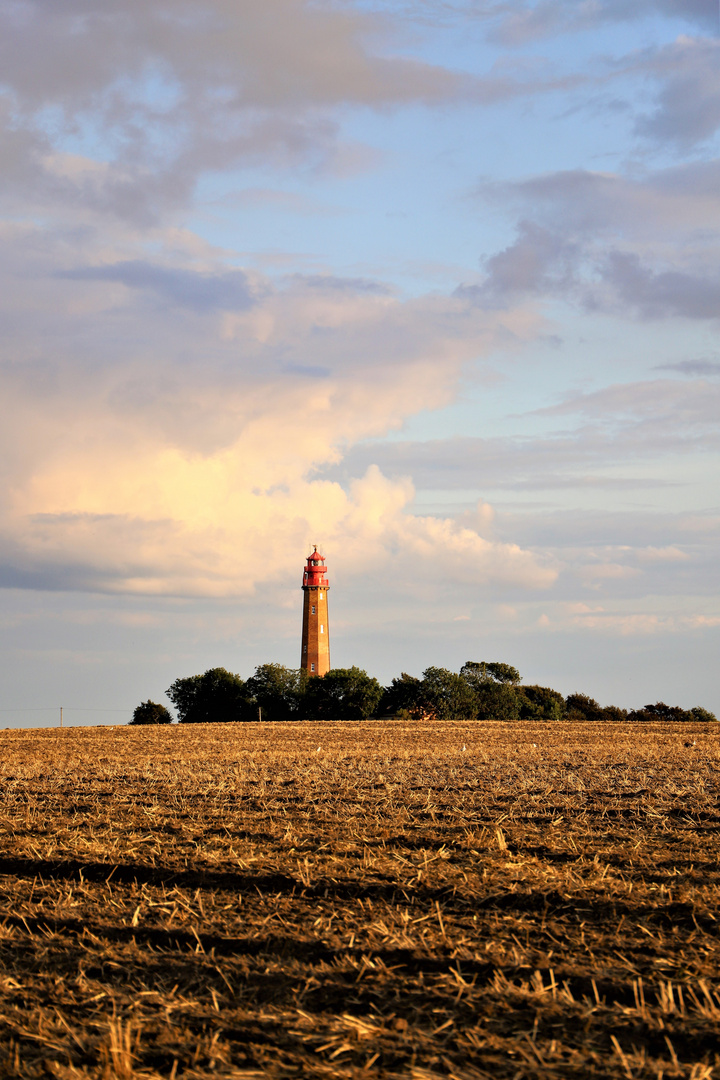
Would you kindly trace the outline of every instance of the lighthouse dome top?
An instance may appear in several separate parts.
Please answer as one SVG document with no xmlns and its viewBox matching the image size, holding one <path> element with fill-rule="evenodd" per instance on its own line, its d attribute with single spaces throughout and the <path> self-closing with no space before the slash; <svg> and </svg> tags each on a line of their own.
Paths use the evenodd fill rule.
<svg viewBox="0 0 720 1080">
<path fill-rule="evenodd" d="M 325 556 L 319 553 L 314 545 L 314 551 L 307 556 L 306 563 L 303 573 L 303 588 L 307 587 L 312 588 L 321 588 L 325 589 L 329 587 L 329 583 L 325 575 L 327 571 L 325 564 Z"/>
</svg>

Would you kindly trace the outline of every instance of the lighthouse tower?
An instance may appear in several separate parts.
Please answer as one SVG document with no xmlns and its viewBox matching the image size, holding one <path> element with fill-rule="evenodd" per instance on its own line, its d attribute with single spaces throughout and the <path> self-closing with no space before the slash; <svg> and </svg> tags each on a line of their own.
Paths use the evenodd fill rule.
<svg viewBox="0 0 720 1080">
<path fill-rule="evenodd" d="M 317 550 L 315 545 L 313 553 L 308 556 L 303 575 L 303 615 L 301 661 L 300 668 L 312 676 L 323 676 L 330 668 L 328 610 L 327 592 L 330 586 L 325 576 L 326 569 L 324 565 L 325 559 Z"/>
</svg>

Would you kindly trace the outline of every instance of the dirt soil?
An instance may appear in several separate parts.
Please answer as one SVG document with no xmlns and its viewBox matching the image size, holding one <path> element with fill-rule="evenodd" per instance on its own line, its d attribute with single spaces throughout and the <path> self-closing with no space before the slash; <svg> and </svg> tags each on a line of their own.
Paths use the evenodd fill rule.
<svg viewBox="0 0 720 1080">
<path fill-rule="evenodd" d="M 0 732 L 0 1078 L 262 1077 L 553 1078 L 720 1078 L 719 826 L 720 725 L 252 724 Z"/>
</svg>

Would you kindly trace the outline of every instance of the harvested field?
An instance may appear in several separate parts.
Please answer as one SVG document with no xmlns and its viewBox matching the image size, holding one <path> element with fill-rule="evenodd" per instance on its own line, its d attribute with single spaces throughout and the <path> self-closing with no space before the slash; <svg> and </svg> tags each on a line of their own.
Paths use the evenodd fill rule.
<svg viewBox="0 0 720 1080">
<path fill-rule="evenodd" d="M 76 1078 L 295 1076 L 508 1078 L 599 1077 L 720 1079 L 719 821 L 720 725 L 263 724 L 0 732 L 0 1076 Z"/>
</svg>

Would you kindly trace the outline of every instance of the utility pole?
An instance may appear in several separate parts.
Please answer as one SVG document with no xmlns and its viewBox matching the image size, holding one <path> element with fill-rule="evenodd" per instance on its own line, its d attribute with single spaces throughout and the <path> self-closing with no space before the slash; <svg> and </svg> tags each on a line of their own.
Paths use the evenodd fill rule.
<svg viewBox="0 0 720 1080">
<path fill-rule="evenodd" d="M 63 728 L 63 708 L 61 705 L 60 710 L 60 728 Z"/>
</svg>

